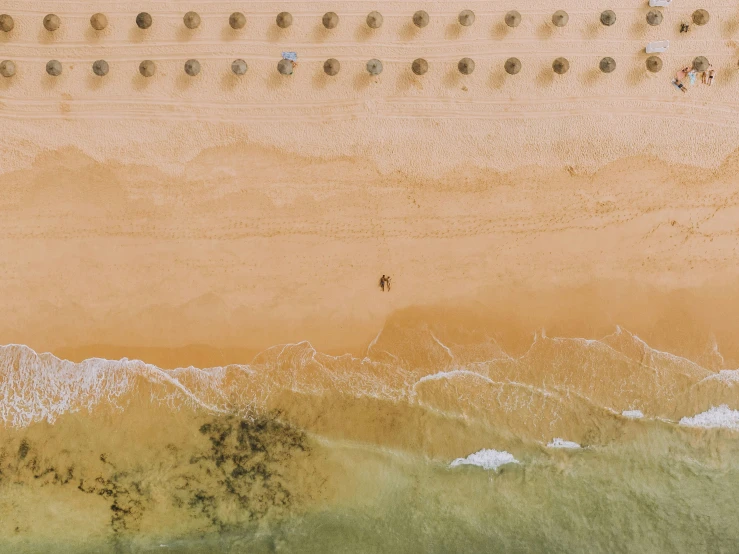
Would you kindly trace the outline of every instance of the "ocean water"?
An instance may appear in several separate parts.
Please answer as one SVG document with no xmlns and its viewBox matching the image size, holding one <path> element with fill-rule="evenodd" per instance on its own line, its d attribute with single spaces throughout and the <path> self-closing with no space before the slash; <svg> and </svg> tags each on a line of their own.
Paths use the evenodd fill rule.
<svg viewBox="0 0 739 554">
<path fill-rule="evenodd" d="M 0 552 L 368 552 L 635 552 L 739 552 L 739 461 L 739 372 L 714 364 L 711 368 L 654 348 L 622 327 L 597 340 L 536 335 L 527 351 L 510 355 L 492 337 L 466 336 L 421 322 L 412 328 L 387 325 L 368 346 L 363 356 L 329 356 L 304 343 L 274 346 L 244 365 L 166 370 L 139 361 L 91 359 L 77 364 L 18 345 L 0 346 Z"/>
</svg>

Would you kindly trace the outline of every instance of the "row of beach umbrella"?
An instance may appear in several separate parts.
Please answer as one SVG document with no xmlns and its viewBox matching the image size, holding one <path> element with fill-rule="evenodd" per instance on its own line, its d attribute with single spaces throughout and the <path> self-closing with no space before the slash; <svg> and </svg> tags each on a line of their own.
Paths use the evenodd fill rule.
<svg viewBox="0 0 739 554">
<path fill-rule="evenodd" d="M 43 19 L 43 27 L 50 32 L 56 32 L 61 26 L 61 18 L 55 14 L 48 14 Z M 202 22 L 198 13 L 191 11 L 184 14 L 183 21 L 185 27 L 192 30 L 198 28 Z M 413 13 L 412 22 L 417 28 L 424 28 L 430 23 L 430 15 L 425 11 L 421 10 Z M 235 30 L 243 29 L 246 24 L 246 16 L 240 12 L 235 12 L 229 16 L 229 26 Z M 97 13 L 91 16 L 90 23 L 93 29 L 100 31 L 105 29 L 109 23 L 105 14 Z M 552 24 L 560 28 L 566 26 L 569 20 L 569 14 L 563 10 L 556 10 L 551 17 Z M 376 29 L 380 28 L 384 22 L 381 12 L 373 11 L 366 17 L 366 23 L 369 28 Z M 339 16 L 334 12 L 326 12 L 321 19 L 325 29 L 335 29 L 339 24 Z M 503 20 L 508 27 L 515 28 L 522 22 L 522 15 L 517 11 L 513 10 L 506 13 Z M 142 12 L 137 15 L 135 21 L 137 26 L 141 29 L 149 29 L 153 23 L 153 18 L 148 12 Z M 284 30 L 293 24 L 293 16 L 288 12 L 281 12 L 276 17 L 276 25 Z M 463 26 L 471 26 L 475 21 L 475 13 L 470 10 L 462 10 L 458 16 L 458 23 Z M 650 10 L 646 15 L 646 22 L 653 27 L 661 24 L 663 20 L 662 12 L 658 10 Z M 704 9 L 698 9 L 692 15 L 693 22 L 697 25 L 706 25 L 709 20 L 709 13 Z M 3 13 L 0 17 L 0 30 L 7 32 L 12 31 L 15 25 L 12 16 Z M 600 22 L 607 27 L 616 24 L 616 14 L 611 10 L 605 10 L 600 15 Z"/>
<path fill-rule="evenodd" d="M 506 60 L 503 67 L 507 74 L 516 75 L 522 70 L 522 62 L 517 58 L 513 57 Z M 411 71 L 416 75 L 421 76 L 428 72 L 429 65 L 426 59 L 418 58 L 411 63 Z M 552 70 L 558 74 L 566 74 L 570 67 L 570 63 L 566 57 L 557 57 L 552 64 Z M 457 65 L 458 71 L 464 75 L 472 74 L 475 69 L 475 61 L 470 58 L 462 58 Z M 156 72 L 156 63 L 151 60 L 143 60 L 139 66 L 139 73 L 145 77 L 152 77 Z M 339 60 L 332 58 L 325 61 L 323 67 L 325 73 L 330 76 L 334 76 L 339 73 L 341 66 Z M 0 75 L 4 77 L 13 77 L 16 72 L 15 63 L 10 60 L 0 61 Z M 278 62 L 277 69 L 280 74 L 292 75 L 296 64 L 290 59 L 282 59 Z M 598 67 L 602 73 L 612 73 L 616 68 L 616 61 L 611 57 L 605 57 L 600 60 Z M 201 70 L 200 62 L 195 59 L 185 61 L 184 70 L 186 74 L 193 77 L 199 74 Z M 109 73 L 109 64 L 104 60 L 97 60 L 92 65 L 92 70 L 95 75 L 103 77 Z M 56 77 L 62 74 L 62 64 L 57 60 L 50 60 L 46 65 L 46 71 L 51 77 Z M 383 70 L 383 63 L 377 59 L 371 59 L 366 64 L 366 70 L 371 75 L 380 75 Z M 646 69 L 651 72 L 659 72 L 663 66 L 662 60 L 657 56 L 650 56 L 646 61 Z M 240 76 L 246 74 L 248 67 L 246 61 L 242 59 L 232 61 L 231 69 L 234 74 Z M 693 68 L 699 71 L 706 71 L 710 64 L 704 56 L 694 58 Z"/>
</svg>

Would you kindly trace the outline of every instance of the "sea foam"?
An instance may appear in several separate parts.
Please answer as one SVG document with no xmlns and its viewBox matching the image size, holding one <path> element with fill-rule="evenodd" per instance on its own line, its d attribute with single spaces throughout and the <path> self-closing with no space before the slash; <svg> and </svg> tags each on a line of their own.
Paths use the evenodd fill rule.
<svg viewBox="0 0 739 554">
<path fill-rule="evenodd" d="M 731 409 L 725 404 L 717 407 L 713 407 L 706 411 L 698 414 L 692 417 L 682 417 L 679 424 L 685 426 L 707 428 L 720 428 L 739 429 L 739 411 Z"/>
<path fill-rule="evenodd" d="M 644 413 L 639 410 L 627 410 L 622 412 L 622 416 L 627 418 L 634 419 L 640 419 L 644 417 Z"/>
<path fill-rule="evenodd" d="M 568 441 L 561 438 L 554 438 L 551 442 L 547 444 L 548 448 L 573 449 L 579 449 L 582 447 L 577 443 L 572 441 Z"/>
<path fill-rule="evenodd" d="M 516 464 L 520 463 L 513 455 L 506 451 L 499 451 L 492 449 L 483 449 L 464 458 L 458 458 L 450 463 L 450 467 L 456 467 L 462 465 L 475 465 L 487 470 L 497 470 L 500 466 L 508 464 Z"/>
</svg>

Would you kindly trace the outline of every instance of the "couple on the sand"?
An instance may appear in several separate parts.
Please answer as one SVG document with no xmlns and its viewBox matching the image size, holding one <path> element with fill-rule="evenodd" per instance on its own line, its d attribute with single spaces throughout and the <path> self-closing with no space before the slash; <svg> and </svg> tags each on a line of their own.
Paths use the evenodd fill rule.
<svg viewBox="0 0 739 554">
<path fill-rule="evenodd" d="M 387 287 L 387 291 L 390 291 L 391 285 L 391 277 L 383 274 L 380 280 L 379 284 L 382 291 L 385 291 L 385 287 Z"/>
</svg>

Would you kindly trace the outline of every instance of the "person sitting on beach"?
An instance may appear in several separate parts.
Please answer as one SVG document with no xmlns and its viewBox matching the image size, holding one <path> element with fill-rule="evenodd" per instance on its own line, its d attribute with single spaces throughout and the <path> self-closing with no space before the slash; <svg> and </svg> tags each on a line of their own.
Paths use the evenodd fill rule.
<svg viewBox="0 0 739 554">
<path fill-rule="evenodd" d="M 689 24 L 683 23 L 681 23 L 680 29 L 680 33 L 686 33 L 688 32 L 690 27 Z"/>
<path fill-rule="evenodd" d="M 387 277 L 383 274 L 380 280 L 379 285 L 382 291 L 384 292 L 385 288 L 386 278 Z"/>
</svg>

